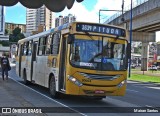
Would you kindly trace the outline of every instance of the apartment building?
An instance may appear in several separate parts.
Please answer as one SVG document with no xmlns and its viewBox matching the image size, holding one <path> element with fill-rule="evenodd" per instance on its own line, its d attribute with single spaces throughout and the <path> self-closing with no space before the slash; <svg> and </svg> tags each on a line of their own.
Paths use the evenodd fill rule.
<svg viewBox="0 0 160 116">
<path fill-rule="evenodd" d="M 55 16 L 54 18 L 54 13 L 46 8 L 45 6 L 40 7 L 42 8 L 34 9 L 28 9 L 27 7 L 26 18 L 26 33 L 31 33 L 35 31 L 45 31 L 49 29 L 54 28 L 54 24 L 55 26 L 54 22 Z"/>
<path fill-rule="evenodd" d="M 12 31 L 17 27 L 19 27 L 21 29 L 21 33 L 26 33 L 26 24 L 18 24 L 6 22 L 5 25 L 5 29 L 9 30 L 8 31 L 8 34 L 12 34 Z"/>
<path fill-rule="evenodd" d="M 9 41 L 9 36 L 6 36 L 5 33 L 5 22 L 4 18 L 5 20 L 4 15 L 4 6 L 0 6 L 0 41 L 7 40 L 5 41 Z"/>
<path fill-rule="evenodd" d="M 59 16 L 59 17 L 55 19 L 55 27 L 57 27 L 66 23 L 70 23 L 76 21 L 76 17 L 71 14 L 67 15 L 69 16 L 66 16 L 62 17 L 64 16 Z"/>
</svg>

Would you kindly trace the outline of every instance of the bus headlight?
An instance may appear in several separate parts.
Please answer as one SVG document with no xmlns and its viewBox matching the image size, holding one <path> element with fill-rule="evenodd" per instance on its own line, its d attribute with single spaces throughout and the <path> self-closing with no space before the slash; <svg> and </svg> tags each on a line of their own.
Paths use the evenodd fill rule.
<svg viewBox="0 0 160 116">
<path fill-rule="evenodd" d="M 123 86 L 127 81 L 125 80 L 123 81 L 117 85 L 119 88 Z"/>
<path fill-rule="evenodd" d="M 68 79 L 75 84 L 79 86 L 79 87 L 83 85 L 81 82 L 72 76 L 68 75 Z"/>
</svg>

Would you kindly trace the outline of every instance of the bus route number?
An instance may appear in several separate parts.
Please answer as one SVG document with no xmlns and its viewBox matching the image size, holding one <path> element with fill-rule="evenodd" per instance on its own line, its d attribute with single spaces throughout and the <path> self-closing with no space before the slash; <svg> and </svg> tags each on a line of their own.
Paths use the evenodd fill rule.
<svg viewBox="0 0 160 116">
<path fill-rule="evenodd" d="M 82 30 L 85 31 L 92 31 L 92 26 L 88 25 L 82 25 Z"/>
</svg>

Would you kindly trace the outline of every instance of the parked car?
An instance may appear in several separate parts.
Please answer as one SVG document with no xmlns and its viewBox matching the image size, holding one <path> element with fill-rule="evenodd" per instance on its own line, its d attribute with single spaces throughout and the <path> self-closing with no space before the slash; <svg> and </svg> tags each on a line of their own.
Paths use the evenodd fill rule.
<svg viewBox="0 0 160 116">
<path fill-rule="evenodd" d="M 160 66 L 157 66 L 157 69 L 160 70 Z"/>
<path fill-rule="evenodd" d="M 157 71 L 157 69 L 158 69 L 156 65 L 150 65 L 152 66 L 148 67 L 149 70 L 153 70 Z"/>
<path fill-rule="evenodd" d="M 136 64 L 131 64 L 131 68 L 136 68 Z"/>
</svg>

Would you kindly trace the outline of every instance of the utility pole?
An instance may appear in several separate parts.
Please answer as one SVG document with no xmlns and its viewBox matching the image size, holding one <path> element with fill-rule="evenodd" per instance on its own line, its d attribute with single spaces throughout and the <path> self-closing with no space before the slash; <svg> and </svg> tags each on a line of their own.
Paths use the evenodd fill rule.
<svg viewBox="0 0 160 116">
<path fill-rule="evenodd" d="M 130 47 L 131 49 L 132 39 L 132 0 L 131 0 L 131 4 L 130 17 Z M 131 58 L 130 56 L 129 63 L 129 79 L 131 75 Z M 131 56 L 131 52 L 130 50 L 130 54 Z"/>
<path fill-rule="evenodd" d="M 124 20 L 124 0 L 122 0 L 122 19 L 120 20 L 124 22 L 125 18 Z"/>
</svg>

